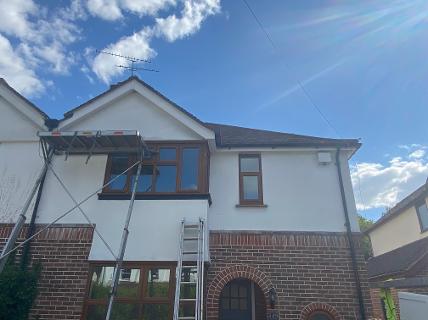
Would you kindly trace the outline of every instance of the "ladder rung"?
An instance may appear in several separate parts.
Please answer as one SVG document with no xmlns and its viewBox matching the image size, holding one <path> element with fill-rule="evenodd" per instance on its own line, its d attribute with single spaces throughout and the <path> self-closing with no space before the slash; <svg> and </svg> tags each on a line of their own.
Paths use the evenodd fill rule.
<svg viewBox="0 0 428 320">
<path fill-rule="evenodd" d="M 187 237 L 182 239 L 186 241 L 187 240 L 199 240 L 199 238 L 197 237 Z"/>
<path fill-rule="evenodd" d="M 188 265 L 180 267 L 183 269 L 188 269 L 197 268 L 197 266 L 195 265 L 191 266 Z"/>
<path fill-rule="evenodd" d="M 198 254 L 198 251 L 183 251 L 182 254 Z"/>
<path fill-rule="evenodd" d="M 179 283 L 184 284 L 195 284 L 198 282 L 186 281 L 182 281 Z"/>
<path fill-rule="evenodd" d="M 187 229 L 192 229 L 199 228 L 199 225 L 197 224 L 191 224 L 187 225 L 184 225 L 184 228 Z"/>
<path fill-rule="evenodd" d="M 187 302 L 196 302 L 196 298 L 181 298 L 180 301 Z"/>
<path fill-rule="evenodd" d="M 194 317 L 180 317 L 177 319 L 184 320 L 193 320 L 196 318 Z"/>
</svg>

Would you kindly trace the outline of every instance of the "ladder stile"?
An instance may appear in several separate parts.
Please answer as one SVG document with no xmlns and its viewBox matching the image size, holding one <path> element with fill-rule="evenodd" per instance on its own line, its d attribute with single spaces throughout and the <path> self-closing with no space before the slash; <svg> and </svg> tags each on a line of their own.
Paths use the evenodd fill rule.
<svg viewBox="0 0 428 320">
<path fill-rule="evenodd" d="M 184 218 L 182 221 L 181 227 L 179 248 L 176 272 L 176 285 L 174 305 L 174 313 L 173 320 L 203 320 L 203 307 L 204 281 L 204 242 L 204 220 L 200 218 L 197 224 L 186 224 Z M 181 317 L 180 314 L 181 303 L 188 305 L 193 302 L 194 304 L 194 315 L 187 315 L 185 312 Z M 191 292 L 195 296 L 187 296 L 181 297 L 181 285 L 195 285 L 195 293 L 191 289 L 186 292 Z M 189 248 L 189 246 L 185 247 L 184 243 L 193 243 L 197 240 L 197 249 Z M 192 265 L 183 265 L 183 260 L 185 256 L 190 258 L 186 258 L 185 262 L 193 262 Z M 197 230 L 196 236 L 192 233 L 185 233 L 189 230 Z M 183 269 L 189 273 L 184 277 L 184 281 L 182 281 L 183 275 Z M 192 280 L 191 275 L 196 268 L 196 274 L 194 275 L 195 281 Z"/>
</svg>

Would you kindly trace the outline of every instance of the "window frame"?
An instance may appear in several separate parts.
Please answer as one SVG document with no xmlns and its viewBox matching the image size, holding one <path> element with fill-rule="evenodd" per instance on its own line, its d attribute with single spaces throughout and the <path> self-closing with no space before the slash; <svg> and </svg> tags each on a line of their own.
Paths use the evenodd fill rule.
<svg viewBox="0 0 428 320">
<path fill-rule="evenodd" d="M 239 163 L 239 204 L 242 206 L 264 206 L 263 195 L 262 171 L 262 166 L 261 153 L 240 153 L 238 161 Z M 258 176 L 258 198 L 253 200 L 248 200 L 244 198 L 244 176 Z M 258 172 L 242 172 L 241 163 L 242 158 L 257 158 L 258 160 L 259 169 Z"/>
<path fill-rule="evenodd" d="M 149 304 L 157 304 L 168 305 L 168 319 L 172 319 L 173 313 L 176 277 L 176 264 L 169 262 L 123 262 L 122 269 L 140 269 L 140 281 L 138 289 L 138 293 L 136 297 L 115 297 L 115 303 L 139 305 L 141 316 L 143 311 L 143 306 Z M 148 277 L 148 271 L 153 268 L 164 269 L 170 269 L 170 274 L 168 296 L 166 297 L 150 297 L 146 296 L 147 283 Z M 114 267 L 115 263 L 111 261 L 98 261 L 89 263 L 89 270 L 87 280 L 82 314 L 80 320 L 86 320 L 89 306 L 96 305 L 108 305 L 108 297 L 104 299 L 91 299 L 89 296 L 91 285 L 93 271 L 95 267 Z"/>
<path fill-rule="evenodd" d="M 190 141 L 171 142 L 169 141 L 152 141 L 147 143 L 147 144 L 151 150 L 155 151 L 155 156 L 151 159 L 143 159 L 143 165 L 153 165 L 154 173 L 159 165 L 175 165 L 176 169 L 175 191 L 160 192 L 156 191 L 156 179 L 155 175 L 152 175 L 152 190 L 148 192 L 137 192 L 137 195 L 153 195 L 192 194 L 208 193 L 208 179 L 209 173 L 208 169 L 209 157 L 209 150 L 206 142 Z M 198 171 L 198 176 L 197 178 L 198 186 L 196 190 L 186 189 L 181 189 L 182 169 L 183 159 L 182 161 L 183 149 L 188 148 L 199 148 Z M 131 182 L 131 178 L 135 169 L 127 171 L 126 185 L 123 190 L 111 190 L 108 186 L 103 189 L 102 193 L 105 194 L 115 195 L 120 194 L 130 194 L 132 189 Z M 176 160 L 160 160 L 160 148 L 176 148 Z M 109 154 L 104 175 L 104 185 L 109 181 L 111 177 L 112 159 L 115 154 Z M 130 166 L 136 162 L 136 154 L 128 154 L 128 166 Z"/>
<path fill-rule="evenodd" d="M 422 233 L 428 231 L 428 224 L 425 228 L 423 225 L 423 224 L 420 211 L 419 210 L 420 207 L 424 205 L 427 209 L 428 211 L 428 205 L 425 199 L 422 201 L 420 201 L 415 204 L 415 210 L 418 217 L 419 224 L 421 232 Z"/>
<path fill-rule="evenodd" d="M 330 319 L 328 320 L 333 320 L 335 319 L 332 314 L 331 314 L 328 312 L 324 310 L 315 310 L 309 314 L 307 318 L 308 320 L 312 320 L 312 318 L 318 314 L 324 315 L 328 317 Z"/>
</svg>

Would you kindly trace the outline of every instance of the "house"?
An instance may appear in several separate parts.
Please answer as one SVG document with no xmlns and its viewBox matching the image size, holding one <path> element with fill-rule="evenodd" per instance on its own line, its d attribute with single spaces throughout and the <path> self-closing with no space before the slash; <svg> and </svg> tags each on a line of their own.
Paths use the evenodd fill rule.
<svg viewBox="0 0 428 320">
<path fill-rule="evenodd" d="M 36 202 L 27 215 L 34 222 L 22 229 L 20 241 L 25 238 L 31 225 L 40 233 L 29 243 L 31 259 L 43 263 L 38 296 L 31 313 L 34 319 L 104 319 L 117 256 L 134 184 L 136 191 L 125 254 L 111 319 L 173 319 L 176 283 L 191 285 L 191 274 L 176 277 L 177 263 L 180 259 L 180 232 L 183 220 L 193 223 L 203 221 L 207 231 L 200 240 L 204 247 L 203 312 L 207 320 L 293 319 L 310 320 L 369 319 L 371 312 L 370 299 L 365 263 L 359 243 L 360 236 L 348 162 L 361 145 L 357 140 L 321 138 L 203 122 L 136 77 L 131 77 L 65 114 L 59 122 L 51 119 L 2 81 L 1 85 L 0 150 L 0 169 L 18 182 L 14 193 L 25 192 L 31 183 L 27 177 L 35 177 L 43 164 L 39 144 L 38 133 L 50 130 L 56 136 L 74 133 L 138 130 L 150 155 L 143 159 L 139 179 L 136 183 L 137 153 L 92 152 L 84 154 L 55 153 Z M 5 243 L 12 229 L 9 212 L 19 212 L 23 204 L 15 200 L 0 210 L 6 219 L 0 230 L 0 243 Z M 179 319 L 195 319 L 196 301 L 186 296 L 180 309 Z M 121 145 L 132 147 L 132 140 L 122 138 Z M 182 289 L 181 293 L 191 295 L 194 289 Z M 66 212 L 65 217 L 49 225 Z M 80 211 L 75 205 L 81 201 Z"/>
<path fill-rule="evenodd" d="M 394 206 L 373 225 L 366 231 L 371 240 L 374 256 L 368 262 L 368 270 L 374 315 L 379 318 L 385 319 L 394 315 L 399 317 L 398 292 L 407 292 L 428 295 L 428 211 L 427 207 L 428 191 L 428 181 Z"/>
</svg>

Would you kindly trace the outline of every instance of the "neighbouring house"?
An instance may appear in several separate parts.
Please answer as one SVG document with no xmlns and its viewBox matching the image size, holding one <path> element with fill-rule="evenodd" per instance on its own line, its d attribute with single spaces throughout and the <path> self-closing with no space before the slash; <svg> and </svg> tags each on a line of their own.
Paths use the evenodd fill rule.
<svg viewBox="0 0 428 320">
<path fill-rule="evenodd" d="M 182 219 L 194 223 L 203 220 L 207 229 L 204 247 L 203 308 L 206 320 L 253 320 L 272 319 L 305 320 L 339 320 L 370 319 L 371 307 L 366 268 L 360 244 L 360 236 L 348 162 L 360 146 L 359 140 L 322 138 L 203 122 L 136 77 L 131 77 L 65 114 L 62 120 L 55 122 L 2 81 L 0 85 L 0 157 L 1 191 L 10 194 L 1 207 L 0 243 L 4 244 L 9 235 L 26 195 L 43 163 L 38 132 L 50 131 L 57 137 L 94 131 L 138 130 L 151 154 L 143 160 L 129 231 L 129 235 L 111 319 L 173 319 L 176 283 L 192 286 L 191 276 L 178 268 Z M 64 185 L 77 202 L 95 194 L 80 206 L 91 223 L 76 209 L 39 234 L 30 244 L 31 259 L 42 263 L 43 269 L 39 285 L 39 294 L 31 313 L 31 319 L 104 319 L 115 266 L 114 254 L 118 253 L 136 171 L 135 167 L 123 174 L 138 159 L 134 151 L 116 153 L 113 146 L 132 144 L 131 140 L 121 139 L 108 148 L 90 155 L 56 152 L 38 194 L 38 199 L 27 215 L 37 232 L 75 205 Z M 196 300 L 180 296 L 183 304 L 177 319 L 195 319 Z M 25 225 L 18 242 L 26 237 L 29 226 Z M 190 295 L 195 291 L 182 289 L 181 293 Z M 183 263 L 191 270 L 191 260 Z M 78 139 L 71 143 L 86 144 Z M 94 142 L 94 150 L 102 148 Z M 176 269 L 183 273 L 176 277 Z M 116 180 L 103 188 L 112 179 Z"/>
<path fill-rule="evenodd" d="M 427 207 L 428 191 L 428 181 L 394 206 L 373 225 L 367 231 L 372 243 L 373 257 L 368 262 L 368 272 L 371 289 L 370 288 L 374 315 L 379 318 L 386 319 L 398 319 L 399 313 L 398 292 L 407 292 L 428 295 L 428 211 Z"/>
</svg>

